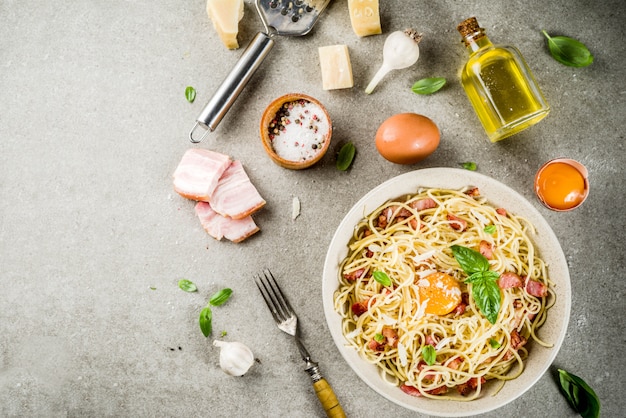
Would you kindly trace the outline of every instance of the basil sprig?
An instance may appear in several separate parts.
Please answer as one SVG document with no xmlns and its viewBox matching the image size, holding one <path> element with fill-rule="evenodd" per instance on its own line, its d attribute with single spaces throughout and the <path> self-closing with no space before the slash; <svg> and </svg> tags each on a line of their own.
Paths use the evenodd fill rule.
<svg viewBox="0 0 626 418">
<path fill-rule="evenodd" d="M 387 287 L 391 286 L 392 282 L 391 280 L 387 274 L 381 271 L 373 271 L 373 276 L 376 281 L 382 285 Z"/>
<path fill-rule="evenodd" d="M 212 330 L 212 313 L 211 306 L 219 306 L 223 304 L 231 297 L 232 291 L 230 288 L 224 288 L 212 295 L 206 307 L 202 309 L 199 318 L 199 322 L 200 328 L 204 336 L 207 337 L 211 334 Z"/>
<path fill-rule="evenodd" d="M 431 94 L 441 89 L 446 83 L 446 79 L 442 77 L 432 77 L 421 79 L 414 83 L 411 89 L 414 93 L 418 94 L 425 95 Z"/>
<path fill-rule="evenodd" d="M 558 369 L 561 390 L 564 395 L 573 408 L 584 418 L 597 418 L 600 414 L 600 403 L 599 399 L 592 388 L 581 378 L 562 369 Z"/>
<path fill-rule="evenodd" d="M 465 283 L 472 283 L 472 296 L 479 309 L 491 324 L 495 324 L 501 305 L 501 292 L 496 280 L 499 278 L 499 273 L 489 270 L 489 264 L 488 259 L 478 252 L 469 248 L 454 244 L 451 248 L 455 258 L 463 270 L 467 273 L 469 277 L 465 279 Z"/>
<path fill-rule="evenodd" d="M 594 57 L 585 45 L 579 41 L 569 37 L 561 36 L 550 37 L 544 29 L 542 32 L 548 40 L 548 47 L 553 58 L 563 64 L 568 66 L 577 67 L 585 67 L 593 63 Z"/>
<path fill-rule="evenodd" d="M 347 142 L 349 143 L 344 144 L 340 150 L 338 154 L 336 165 L 337 169 L 342 171 L 346 171 L 350 166 L 354 158 L 356 152 L 356 148 L 352 142 Z"/>
</svg>

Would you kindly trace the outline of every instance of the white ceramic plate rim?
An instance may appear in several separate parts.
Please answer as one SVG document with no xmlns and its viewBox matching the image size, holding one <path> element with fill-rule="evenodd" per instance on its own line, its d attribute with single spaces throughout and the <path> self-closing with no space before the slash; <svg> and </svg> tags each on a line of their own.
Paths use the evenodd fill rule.
<svg viewBox="0 0 626 418">
<path fill-rule="evenodd" d="M 519 397 L 539 380 L 553 362 L 565 337 L 569 320 L 571 304 L 571 289 L 569 273 L 566 260 L 557 238 L 547 222 L 530 202 L 511 188 L 487 176 L 467 170 L 448 168 L 430 168 L 409 172 L 390 179 L 369 192 L 353 206 L 341 222 L 333 237 L 325 258 L 322 288 L 324 310 L 331 335 L 342 356 L 357 375 L 376 392 L 399 405 L 418 412 L 438 416 L 459 417 L 485 413 L 503 406 Z M 491 205 L 507 209 L 511 213 L 524 217 L 534 225 L 537 232 L 531 237 L 539 253 L 548 266 L 548 273 L 555 284 L 556 304 L 549 310 L 547 321 L 537 333 L 543 340 L 553 344 L 553 348 L 545 348 L 537 344 L 529 343 L 531 351 L 522 375 L 506 384 L 496 395 L 492 394 L 497 385 L 488 385 L 480 398 L 470 402 L 434 400 L 415 397 L 403 393 L 400 389 L 385 382 L 380 378 L 377 367 L 364 361 L 357 352 L 346 344 L 341 328 L 341 318 L 334 310 L 333 295 L 338 285 L 339 264 L 347 254 L 347 245 L 358 221 L 388 200 L 415 193 L 420 188 L 437 188 L 460 189 L 466 186 L 476 186 Z"/>
</svg>

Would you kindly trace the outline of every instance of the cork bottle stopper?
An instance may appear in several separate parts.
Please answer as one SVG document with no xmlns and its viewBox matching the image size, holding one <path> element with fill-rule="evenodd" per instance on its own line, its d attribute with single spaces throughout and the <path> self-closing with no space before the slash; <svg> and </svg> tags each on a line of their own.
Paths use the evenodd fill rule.
<svg viewBox="0 0 626 418">
<path fill-rule="evenodd" d="M 484 29 L 480 27 L 476 18 L 477 17 L 472 17 L 465 20 L 458 25 L 457 29 L 463 37 L 466 43 L 471 39 L 476 40 L 481 39 L 484 35 Z"/>
</svg>

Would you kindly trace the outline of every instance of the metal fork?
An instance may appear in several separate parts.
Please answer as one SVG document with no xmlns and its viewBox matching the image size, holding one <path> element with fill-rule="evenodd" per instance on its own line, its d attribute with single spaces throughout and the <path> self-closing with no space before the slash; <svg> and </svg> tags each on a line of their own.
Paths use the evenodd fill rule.
<svg viewBox="0 0 626 418">
<path fill-rule="evenodd" d="M 278 328 L 282 331 L 294 337 L 302 358 L 306 363 L 305 371 L 308 373 L 312 380 L 315 391 L 328 417 L 338 418 L 345 417 L 344 412 L 336 397 L 333 390 L 326 380 L 321 376 L 317 362 L 312 362 L 311 357 L 298 336 L 298 321 L 297 316 L 282 292 L 271 272 L 266 268 L 262 273 L 254 276 L 255 282 L 261 294 L 273 316 Z"/>
</svg>

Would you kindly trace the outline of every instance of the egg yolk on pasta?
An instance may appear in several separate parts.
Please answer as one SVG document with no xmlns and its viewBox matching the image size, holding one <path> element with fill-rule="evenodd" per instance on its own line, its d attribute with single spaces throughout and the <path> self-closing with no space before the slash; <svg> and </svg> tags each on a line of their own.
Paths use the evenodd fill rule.
<svg viewBox="0 0 626 418">
<path fill-rule="evenodd" d="M 451 276 L 441 272 L 437 272 L 420 279 L 417 283 L 419 291 L 420 301 L 427 301 L 424 313 L 438 315 L 445 315 L 451 312 L 458 306 L 461 301 L 461 290 L 458 281 Z"/>
</svg>

